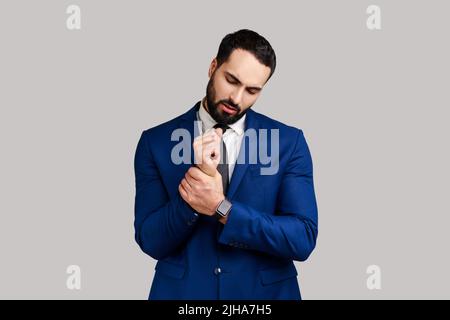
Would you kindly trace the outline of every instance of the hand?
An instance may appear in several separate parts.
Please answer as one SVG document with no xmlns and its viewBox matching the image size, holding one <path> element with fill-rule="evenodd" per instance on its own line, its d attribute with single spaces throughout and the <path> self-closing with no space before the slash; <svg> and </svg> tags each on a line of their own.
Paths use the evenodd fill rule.
<svg viewBox="0 0 450 320">
<path fill-rule="evenodd" d="M 220 152 L 222 133 L 222 129 L 218 128 L 206 131 L 204 134 L 199 136 L 195 138 L 193 143 L 194 155 L 194 160 L 197 165 L 203 172 L 212 177 L 216 174 L 216 170 L 218 165 L 220 161 Z"/>
<path fill-rule="evenodd" d="M 214 215 L 217 207 L 221 201 L 225 198 L 223 193 L 222 178 L 219 172 L 216 169 L 213 176 L 209 175 L 205 173 L 197 167 L 191 167 L 186 173 L 179 186 L 178 189 L 182 198 L 197 212 L 205 215 L 212 216 Z"/>
</svg>

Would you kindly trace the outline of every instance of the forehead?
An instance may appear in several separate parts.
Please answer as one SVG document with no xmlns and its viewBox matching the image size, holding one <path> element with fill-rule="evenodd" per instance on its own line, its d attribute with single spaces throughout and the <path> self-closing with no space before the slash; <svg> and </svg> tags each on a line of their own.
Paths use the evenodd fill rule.
<svg viewBox="0 0 450 320">
<path fill-rule="evenodd" d="M 245 50 L 239 49 L 235 49 L 231 54 L 226 62 L 223 63 L 221 67 L 222 71 L 228 71 L 239 79 L 244 85 L 249 86 L 258 86 L 262 87 L 264 85 L 270 74 L 270 68 L 259 62 L 253 54 Z"/>
</svg>

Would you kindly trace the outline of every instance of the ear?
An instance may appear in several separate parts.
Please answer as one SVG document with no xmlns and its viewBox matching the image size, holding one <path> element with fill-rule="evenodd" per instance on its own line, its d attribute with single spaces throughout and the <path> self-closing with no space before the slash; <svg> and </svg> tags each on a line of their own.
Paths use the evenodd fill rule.
<svg viewBox="0 0 450 320">
<path fill-rule="evenodd" d="M 217 60 L 218 59 L 214 58 L 211 63 L 209 69 L 208 73 L 208 77 L 211 78 L 212 74 L 213 74 L 217 67 Z"/>
</svg>

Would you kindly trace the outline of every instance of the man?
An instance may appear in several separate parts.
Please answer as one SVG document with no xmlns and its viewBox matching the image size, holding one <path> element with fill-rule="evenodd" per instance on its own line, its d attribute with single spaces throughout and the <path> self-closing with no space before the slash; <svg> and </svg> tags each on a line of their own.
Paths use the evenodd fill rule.
<svg viewBox="0 0 450 320">
<path fill-rule="evenodd" d="M 183 115 L 143 132 L 137 147 L 135 158 L 136 193 L 135 204 L 135 238 L 142 250 L 158 261 L 149 299 L 301 299 L 294 260 L 305 261 L 315 247 L 317 235 L 317 209 L 314 190 L 312 161 L 308 147 L 301 130 L 286 125 L 251 110 L 266 83 L 274 72 L 276 63 L 275 53 L 267 40 L 255 32 L 248 30 L 241 30 L 225 36 L 220 45 L 217 55 L 210 64 L 206 97 Z M 194 151 L 175 152 L 180 145 L 180 131 L 189 133 L 188 147 Z M 267 157 L 269 153 L 276 158 L 268 169 Z M 266 155 L 265 161 L 255 161 L 258 155 Z M 269 131 L 272 140 L 266 144 Z M 285 101 L 277 106 L 282 108 Z"/>
</svg>

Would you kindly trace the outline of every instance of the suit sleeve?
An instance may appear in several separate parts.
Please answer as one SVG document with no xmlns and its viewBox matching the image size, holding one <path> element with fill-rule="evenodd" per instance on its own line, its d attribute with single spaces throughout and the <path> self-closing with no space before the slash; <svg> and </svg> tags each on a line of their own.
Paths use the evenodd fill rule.
<svg viewBox="0 0 450 320">
<path fill-rule="evenodd" d="M 147 132 L 144 130 L 138 143 L 134 161 L 136 194 L 135 197 L 135 217 L 134 224 L 136 241 L 144 252 L 155 259 L 160 260 L 171 254 L 190 235 L 199 216 L 194 211 L 181 197 L 177 191 L 175 198 L 170 199 L 161 179 L 159 170 L 156 166 L 150 149 L 147 140 Z"/>
<path fill-rule="evenodd" d="M 282 178 L 281 184 L 277 198 L 277 204 L 275 214 L 259 211 L 252 208 L 244 203 L 232 201 L 233 206 L 219 238 L 220 243 L 247 249 L 260 251 L 275 256 L 299 261 L 303 261 L 307 259 L 315 247 L 318 231 L 318 216 L 313 181 L 313 169 L 311 156 L 303 132 L 299 129 L 295 146 Z"/>
</svg>

